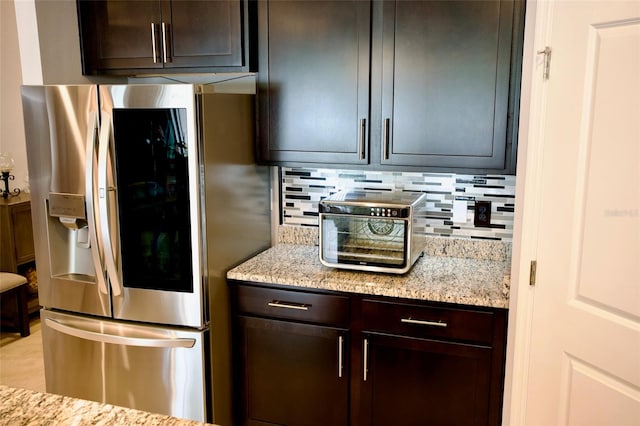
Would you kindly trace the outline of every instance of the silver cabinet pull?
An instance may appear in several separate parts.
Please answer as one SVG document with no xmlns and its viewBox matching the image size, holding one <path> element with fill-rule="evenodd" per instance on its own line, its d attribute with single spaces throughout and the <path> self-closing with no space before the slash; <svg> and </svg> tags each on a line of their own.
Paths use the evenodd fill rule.
<svg viewBox="0 0 640 426">
<path fill-rule="evenodd" d="M 339 336 L 338 339 L 338 361 L 339 359 L 338 368 L 338 377 L 342 379 L 343 373 L 343 343 L 344 339 L 343 336 Z"/>
<path fill-rule="evenodd" d="M 368 339 L 365 338 L 363 344 L 364 348 L 363 353 L 364 353 L 363 358 L 364 362 L 363 363 L 363 380 L 367 382 L 368 364 Z"/>
<path fill-rule="evenodd" d="M 151 26 L 151 34 L 152 44 L 153 64 L 157 63 L 157 58 L 156 43 L 155 26 L 155 25 L 152 21 Z"/>
<path fill-rule="evenodd" d="M 389 141 L 390 124 L 390 120 L 391 119 L 387 118 L 384 120 L 383 135 L 383 148 L 382 156 L 383 160 L 388 160 L 389 158 L 389 145 L 390 139 Z"/>
<path fill-rule="evenodd" d="M 362 118 L 360 121 L 359 134 L 359 159 L 362 160 L 365 158 L 365 154 L 366 134 L 366 118 Z"/>
<path fill-rule="evenodd" d="M 163 59 L 163 63 L 168 63 L 167 56 L 166 27 L 165 22 L 161 22 L 162 39 Z"/>
<path fill-rule="evenodd" d="M 290 309 L 301 310 L 307 311 L 311 305 L 307 304 L 299 304 L 274 300 L 273 301 L 266 304 L 271 307 Z"/>
<path fill-rule="evenodd" d="M 402 318 L 401 321 L 402 323 L 406 323 L 422 325 L 441 327 L 447 327 L 447 323 L 446 323 L 439 321 L 430 321 L 418 320 L 410 318 Z"/>
</svg>

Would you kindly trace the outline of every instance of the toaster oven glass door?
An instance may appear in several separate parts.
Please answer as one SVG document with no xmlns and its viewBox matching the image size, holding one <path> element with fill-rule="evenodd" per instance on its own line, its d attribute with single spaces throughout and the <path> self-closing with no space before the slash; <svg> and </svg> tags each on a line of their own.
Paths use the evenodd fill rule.
<svg viewBox="0 0 640 426">
<path fill-rule="evenodd" d="M 321 216 L 322 223 L 323 259 L 328 262 L 339 264 L 352 264 L 370 266 L 378 266 L 396 268 L 403 268 L 407 263 L 407 221 L 402 219 L 345 215 L 337 215 L 327 214 Z"/>
</svg>

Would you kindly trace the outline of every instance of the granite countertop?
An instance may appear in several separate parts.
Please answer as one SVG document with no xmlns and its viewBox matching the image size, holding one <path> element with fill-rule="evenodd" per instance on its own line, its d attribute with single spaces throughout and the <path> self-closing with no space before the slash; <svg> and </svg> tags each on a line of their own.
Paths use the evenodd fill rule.
<svg viewBox="0 0 640 426">
<path fill-rule="evenodd" d="M 121 407 L 89 401 L 53 394 L 39 392 L 0 385 L 0 424 L 13 425 L 74 425 L 78 426 L 89 425 L 107 425 L 111 426 L 148 425 L 186 426 L 209 425 L 205 423 L 188 420 Z"/>
<path fill-rule="evenodd" d="M 509 244 L 494 242 L 454 241 L 446 239 L 429 239 L 423 257 L 419 259 L 408 273 L 400 275 L 343 270 L 324 266 L 319 261 L 317 245 L 304 244 L 280 243 L 241 264 L 227 273 L 227 279 L 327 290 L 460 304 L 498 308 L 508 308 L 511 258 Z M 279 241 L 293 241 L 290 237 Z"/>
</svg>

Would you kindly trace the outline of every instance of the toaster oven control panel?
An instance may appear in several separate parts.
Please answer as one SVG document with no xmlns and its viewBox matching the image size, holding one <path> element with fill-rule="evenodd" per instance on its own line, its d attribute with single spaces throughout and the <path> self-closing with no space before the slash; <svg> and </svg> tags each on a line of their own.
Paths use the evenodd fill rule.
<svg viewBox="0 0 640 426">
<path fill-rule="evenodd" d="M 371 207 L 370 210 L 370 216 L 385 217 L 393 217 L 391 218 L 401 217 L 400 214 L 400 209 L 392 208 L 387 208 Z"/>
<path fill-rule="evenodd" d="M 371 206 L 361 205 L 347 205 L 325 204 L 319 204 L 319 213 L 328 214 L 337 214 L 362 216 L 385 217 L 396 219 L 407 219 L 410 215 L 410 208 L 406 207 Z"/>
</svg>

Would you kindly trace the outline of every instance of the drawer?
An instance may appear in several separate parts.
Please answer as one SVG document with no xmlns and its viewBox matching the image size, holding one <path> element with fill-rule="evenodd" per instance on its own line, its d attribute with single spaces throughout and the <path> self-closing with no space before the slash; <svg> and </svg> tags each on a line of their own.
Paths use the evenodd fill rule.
<svg viewBox="0 0 640 426">
<path fill-rule="evenodd" d="M 347 296 L 332 295 L 290 290 L 285 290 L 243 285 L 235 285 L 237 314 L 254 315 L 275 318 L 331 325 L 348 328 L 350 321 L 350 300 Z"/>
<path fill-rule="evenodd" d="M 451 308 L 447 308 L 372 300 L 367 299 L 362 301 L 363 330 L 422 338 L 435 338 L 491 344 L 493 337 L 494 314 L 490 312 Z"/>
</svg>

